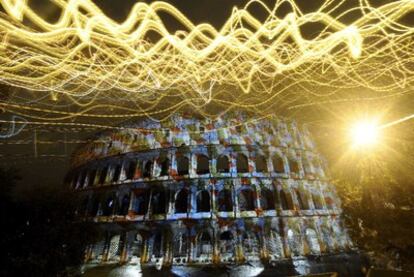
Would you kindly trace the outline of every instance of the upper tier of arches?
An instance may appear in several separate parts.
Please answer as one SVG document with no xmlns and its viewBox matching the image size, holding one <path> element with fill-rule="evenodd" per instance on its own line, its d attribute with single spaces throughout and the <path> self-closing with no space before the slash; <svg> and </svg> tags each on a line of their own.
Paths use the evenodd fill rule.
<svg viewBox="0 0 414 277">
<path fill-rule="evenodd" d="M 297 151 L 290 149 L 282 149 L 274 147 L 259 147 L 227 146 L 210 147 L 199 146 L 156 151 L 156 150 L 119 156 L 119 157 L 95 161 L 71 171 L 65 180 L 73 189 L 81 189 L 97 187 L 110 184 L 119 184 L 127 182 L 170 180 L 179 180 L 197 178 L 226 177 L 272 177 L 302 179 L 310 179 L 325 178 L 323 164 L 318 155 L 308 151 Z"/>
<path fill-rule="evenodd" d="M 314 145 L 309 132 L 304 126 L 298 126 L 296 122 L 283 120 L 275 117 L 258 120 L 253 120 L 244 116 L 236 115 L 225 119 L 209 120 L 201 120 L 193 118 L 187 118 L 180 116 L 176 116 L 164 124 L 153 122 L 146 122 L 114 131 L 107 131 L 99 133 L 95 139 L 79 148 L 74 152 L 72 160 L 72 166 L 76 167 L 92 160 L 133 152 L 147 151 L 156 149 L 175 148 L 184 146 L 227 145 L 264 146 L 289 147 L 304 150 L 314 150 Z"/>
</svg>

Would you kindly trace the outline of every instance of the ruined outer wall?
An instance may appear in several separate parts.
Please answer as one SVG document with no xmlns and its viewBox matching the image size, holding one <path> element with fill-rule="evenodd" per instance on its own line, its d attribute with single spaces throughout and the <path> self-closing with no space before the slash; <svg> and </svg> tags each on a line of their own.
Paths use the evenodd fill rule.
<svg viewBox="0 0 414 277">
<path fill-rule="evenodd" d="M 339 202 L 325 172 L 323 162 L 316 150 L 308 131 L 295 123 L 273 118 L 249 122 L 241 114 L 230 118 L 204 122 L 177 116 L 164 126 L 151 122 L 145 122 L 117 132 L 103 133 L 92 142 L 74 153 L 73 167 L 65 181 L 82 196 L 83 200 L 78 212 L 85 220 L 91 220 L 101 224 L 106 231 L 106 238 L 101 242 L 88 248 L 85 259 L 89 262 L 120 262 L 124 263 L 162 266 L 181 265 L 238 264 L 248 261 L 271 264 L 296 257 L 337 253 L 348 250 L 352 245 L 341 222 Z"/>
</svg>

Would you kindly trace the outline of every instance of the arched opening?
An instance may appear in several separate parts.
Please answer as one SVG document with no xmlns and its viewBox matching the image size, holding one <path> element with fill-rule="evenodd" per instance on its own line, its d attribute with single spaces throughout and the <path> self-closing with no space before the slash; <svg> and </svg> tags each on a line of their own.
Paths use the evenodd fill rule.
<svg viewBox="0 0 414 277">
<path fill-rule="evenodd" d="M 114 210 L 114 198 L 113 196 L 109 196 L 106 200 L 102 206 L 102 215 L 105 216 L 109 216 L 113 214 Z"/>
<path fill-rule="evenodd" d="M 109 244 L 108 255 L 108 260 L 114 260 L 120 256 L 120 244 L 121 236 L 119 235 L 113 235 L 111 239 Z"/>
<path fill-rule="evenodd" d="M 260 247 L 258 236 L 255 233 L 246 231 L 243 235 L 243 241 L 242 241 L 244 253 L 247 256 L 257 256 L 259 255 Z"/>
<path fill-rule="evenodd" d="M 282 157 L 281 157 L 278 155 L 275 156 L 274 155 L 272 159 L 273 169 L 275 173 L 285 173 L 284 163 Z"/>
<path fill-rule="evenodd" d="M 88 211 L 88 207 L 89 199 L 88 197 L 84 197 L 80 203 L 80 205 L 77 211 L 78 214 L 82 216 L 84 216 Z"/>
<path fill-rule="evenodd" d="M 233 211 L 233 205 L 232 194 L 230 190 L 228 189 L 224 189 L 220 191 L 218 195 L 218 211 L 228 212 Z"/>
<path fill-rule="evenodd" d="M 189 160 L 187 157 L 183 156 L 177 156 L 177 173 L 179 176 L 188 175 L 189 173 Z"/>
<path fill-rule="evenodd" d="M 138 215 L 144 215 L 146 214 L 148 210 L 149 200 L 149 190 L 148 190 L 139 189 L 134 191 L 135 197 L 134 201 L 133 202 L 133 211 Z"/>
<path fill-rule="evenodd" d="M 314 205 L 315 209 L 323 209 L 323 205 L 322 200 L 320 195 L 316 193 L 314 193 L 312 194 L 312 198 Z"/>
<path fill-rule="evenodd" d="M 281 205 L 283 210 L 293 210 L 294 208 L 293 201 L 292 197 L 290 193 L 286 193 L 283 189 L 281 190 L 280 191 L 280 195 Z"/>
<path fill-rule="evenodd" d="M 238 197 L 239 201 L 239 209 L 241 212 L 246 211 L 254 211 L 255 209 L 255 207 L 254 200 L 255 202 L 253 190 L 251 188 L 247 188 L 242 190 L 241 190 Z"/>
<path fill-rule="evenodd" d="M 274 194 L 273 191 L 267 188 L 261 188 L 261 192 L 260 197 L 261 208 L 264 210 L 274 210 L 275 208 Z"/>
<path fill-rule="evenodd" d="M 332 239 L 332 235 L 330 231 L 327 227 L 322 227 L 321 230 L 323 238 L 324 243 L 326 247 L 326 251 L 328 252 L 334 249 L 334 244 Z"/>
<path fill-rule="evenodd" d="M 95 179 L 97 171 L 98 170 L 94 169 L 93 170 L 89 172 L 88 181 L 88 182 L 87 186 L 89 187 L 93 186 Z"/>
<path fill-rule="evenodd" d="M 177 193 L 175 201 L 175 213 L 187 213 L 188 203 L 188 190 L 184 188 Z"/>
<path fill-rule="evenodd" d="M 320 254 L 320 247 L 317 235 L 315 231 L 315 230 L 309 228 L 307 229 L 306 230 L 306 238 L 311 254 L 317 255 Z"/>
<path fill-rule="evenodd" d="M 97 216 L 98 210 L 99 212 L 100 200 L 98 196 L 93 196 L 91 202 L 92 204 L 89 211 L 88 215 L 93 217 Z"/>
<path fill-rule="evenodd" d="M 207 156 L 203 155 L 197 155 L 197 168 L 196 170 L 197 174 L 206 174 L 210 173 L 209 166 L 209 160 Z"/>
<path fill-rule="evenodd" d="M 197 212 L 210 212 L 210 195 L 208 191 L 207 190 L 203 190 L 197 193 Z"/>
<path fill-rule="evenodd" d="M 237 163 L 237 172 L 240 173 L 245 173 L 249 172 L 248 164 L 248 160 L 247 157 L 243 154 L 239 153 L 237 156 L 236 165 Z"/>
<path fill-rule="evenodd" d="M 105 166 L 101 172 L 100 178 L 99 180 L 99 184 L 104 184 L 106 179 L 107 173 L 108 175 L 108 170 L 109 170 L 108 166 Z"/>
<path fill-rule="evenodd" d="M 223 254 L 228 254 L 233 255 L 234 253 L 234 245 L 233 236 L 231 232 L 229 231 L 225 231 L 220 234 L 220 243 L 219 241 L 220 248 L 220 252 L 223 256 Z"/>
<path fill-rule="evenodd" d="M 112 178 L 112 182 L 117 182 L 119 181 L 122 168 L 122 165 L 118 164 L 119 165 L 116 165 L 114 173 Z"/>
<path fill-rule="evenodd" d="M 155 256 L 153 257 L 159 258 L 163 256 L 163 246 L 162 248 L 163 242 L 163 237 L 161 233 L 162 232 L 158 232 L 154 235 L 153 239 L 153 243 L 152 254 Z"/>
<path fill-rule="evenodd" d="M 300 174 L 299 165 L 297 161 L 293 159 L 289 159 L 289 168 L 291 173 L 299 174 L 299 172 Z"/>
<path fill-rule="evenodd" d="M 295 191 L 297 198 L 299 206 L 299 209 L 303 210 L 307 210 L 309 209 L 309 205 L 307 200 L 308 200 L 306 196 L 301 193 L 302 192 L 297 189 L 293 190 Z"/>
<path fill-rule="evenodd" d="M 136 169 L 137 165 L 138 164 L 134 161 L 131 161 L 128 166 L 128 168 L 126 174 L 126 178 L 127 180 L 131 180 L 134 179 Z"/>
<path fill-rule="evenodd" d="M 173 251 L 174 258 L 175 257 L 183 257 L 187 256 L 187 247 L 188 243 L 187 240 L 187 236 L 185 232 L 182 232 L 178 234 L 174 240 Z"/>
<path fill-rule="evenodd" d="M 212 243 L 210 235 L 207 231 L 205 231 L 198 235 L 197 240 L 197 255 L 198 257 L 202 256 L 207 255 L 207 256 L 212 254 L 213 246 L 212 248 Z"/>
<path fill-rule="evenodd" d="M 334 203 L 332 198 L 328 196 L 325 197 L 325 202 L 328 209 L 333 209 L 334 207 Z"/>
<path fill-rule="evenodd" d="M 119 215 L 121 215 L 126 216 L 128 213 L 130 202 L 130 194 L 127 194 L 122 198 L 120 207 L 119 211 Z"/>
<path fill-rule="evenodd" d="M 79 186 L 79 188 L 83 188 L 85 186 L 85 182 L 87 175 L 87 171 L 83 171 L 80 177 Z"/>
<path fill-rule="evenodd" d="M 301 237 L 296 233 L 290 229 L 289 229 L 287 233 L 289 247 L 291 252 L 292 257 L 293 256 L 298 256 L 302 255 L 303 250 L 302 248 Z"/>
<path fill-rule="evenodd" d="M 150 160 L 146 161 L 146 162 L 144 166 L 143 177 L 146 178 L 150 178 L 152 175 L 152 170 L 153 162 Z"/>
<path fill-rule="evenodd" d="M 267 163 L 266 158 L 262 155 L 258 155 L 260 156 L 256 156 L 256 160 L 255 162 L 256 168 L 256 172 L 260 173 L 264 173 L 268 172 Z"/>
<path fill-rule="evenodd" d="M 132 242 L 131 245 L 130 254 L 131 252 L 132 259 L 136 258 L 140 258 L 141 256 L 143 243 L 143 239 L 141 235 L 138 232 L 134 237 Z"/>
<path fill-rule="evenodd" d="M 267 237 L 266 244 L 267 249 L 269 252 L 269 254 L 274 256 L 278 258 L 284 257 L 284 252 L 282 240 L 279 234 L 274 230 L 272 230 Z"/>
<path fill-rule="evenodd" d="M 165 214 L 167 206 L 166 205 L 166 194 L 164 188 L 157 188 L 153 190 L 152 195 L 151 203 L 152 211 L 153 214 Z"/>
<path fill-rule="evenodd" d="M 217 159 L 217 172 L 220 173 L 228 173 L 230 169 L 229 162 L 229 160 L 227 156 L 225 155 L 220 155 Z"/>
<path fill-rule="evenodd" d="M 168 158 L 162 158 L 160 161 L 160 165 L 161 169 L 160 176 L 167 176 L 169 175 L 169 171 L 170 161 Z"/>
</svg>

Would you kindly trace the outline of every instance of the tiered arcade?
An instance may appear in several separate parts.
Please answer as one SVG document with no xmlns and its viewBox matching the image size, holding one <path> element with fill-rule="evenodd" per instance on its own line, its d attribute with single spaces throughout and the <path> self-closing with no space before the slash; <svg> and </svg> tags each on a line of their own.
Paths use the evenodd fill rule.
<svg viewBox="0 0 414 277">
<path fill-rule="evenodd" d="M 341 222 L 339 204 L 333 188 L 324 172 L 324 163 L 318 154 L 306 128 L 299 128 L 296 123 L 273 118 L 249 122 L 242 114 L 207 122 L 178 115 L 163 125 L 148 120 L 120 131 L 100 133 L 95 140 L 74 152 L 72 170 L 68 173 L 67 181 L 83 198 L 78 211 L 79 217 L 99 223 L 105 235 L 104 240 L 87 248 L 86 263 L 117 263 L 162 268 L 178 266 L 200 267 L 212 265 L 238 265 L 248 263 L 259 263 L 271 266 L 283 261 L 308 257 L 335 254 L 349 250 L 352 244 Z"/>
</svg>

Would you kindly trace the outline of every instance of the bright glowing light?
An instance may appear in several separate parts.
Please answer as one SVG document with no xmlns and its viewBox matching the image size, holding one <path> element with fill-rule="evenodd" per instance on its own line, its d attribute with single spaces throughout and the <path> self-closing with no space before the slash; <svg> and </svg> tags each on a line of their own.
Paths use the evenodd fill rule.
<svg viewBox="0 0 414 277">
<path fill-rule="evenodd" d="M 220 112 L 234 108 L 271 114 L 279 104 L 289 105 L 297 100 L 313 102 L 324 93 L 309 88 L 328 87 L 330 92 L 346 88 L 364 87 L 383 92 L 390 92 L 412 87 L 414 83 L 413 61 L 414 27 L 401 24 L 400 19 L 414 10 L 414 1 L 399 0 L 374 8 L 367 1 L 360 1 L 358 6 L 339 15 L 333 15 L 345 1 L 327 0 L 316 10 L 305 14 L 292 0 L 278 0 L 273 7 L 268 7 L 260 0 L 250 2 L 243 8 L 235 8 L 220 30 L 207 23 L 196 25 L 172 5 L 164 2 L 136 3 L 123 23 L 119 23 L 106 16 L 91 0 L 57 0 L 51 1 L 61 9 L 61 15 L 55 23 L 47 22 L 30 7 L 27 0 L 0 0 L 5 13 L 0 13 L 0 82 L 35 91 L 29 99 L 21 95 L 11 96 L 9 102 L 0 103 L 0 107 L 12 113 L 34 119 L 59 120 L 76 117 L 111 117 L 154 116 L 158 114 L 171 114 L 189 105 L 203 115 L 210 116 L 207 105 L 217 105 Z M 323 27 L 311 38 L 302 36 L 304 26 L 315 23 Z M 64 105 L 47 103 L 44 94 L 51 91 L 55 103 L 63 99 L 77 107 L 69 111 Z M 261 6 L 268 17 L 260 22 L 249 10 L 252 5 Z M 180 31 L 170 33 L 163 19 L 165 14 L 174 19 Z M 349 13 L 362 15 L 348 26 L 341 21 Z M 290 13 L 282 18 L 278 10 L 283 9 L 290 5 Z"/>
<path fill-rule="evenodd" d="M 352 141 L 354 146 L 359 147 L 364 147 L 371 146 L 375 145 L 378 141 L 379 137 L 379 131 L 378 127 L 374 122 L 370 121 L 362 121 L 357 123 L 352 127 L 351 132 Z"/>
</svg>

